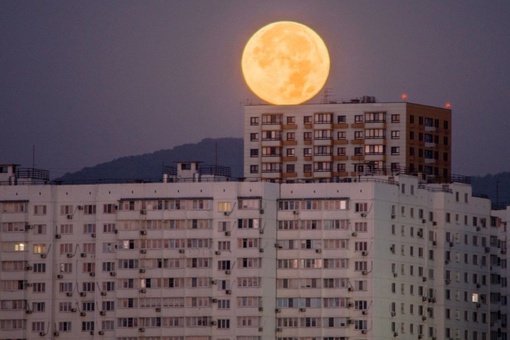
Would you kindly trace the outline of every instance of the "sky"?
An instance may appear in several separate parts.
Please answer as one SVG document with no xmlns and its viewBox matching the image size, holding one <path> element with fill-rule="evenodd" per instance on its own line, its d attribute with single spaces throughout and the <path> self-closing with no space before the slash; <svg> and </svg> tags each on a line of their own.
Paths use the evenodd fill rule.
<svg viewBox="0 0 510 340">
<path fill-rule="evenodd" d="M 389 0 L 240 1 L 236 0 L 138 1 L 44 1 L 2 0 L 0 5 L 0 163 L 15 163 L 31 168 L 35 157 L 35 167 L 49 170 L 54 177 L 121 157 L 148 153 L 210 138 L 243 137 L 243 104 L 261 102 L 248 88 L 243 80 L 240 63 L 244 46 L 252 34 L 268 23 L 283 20 L 297 21 L 310 27 L 322 37 L 328 47 L 331 60 L 331 71 L 325 86 L 335 99 L 349 99 L 369 95 L 381 102 L 396 102 L 406 92 L 409 102 L 443 107 L 448 101 L 453 109 L 453 174 L 482 175 L 510 170 L 510 43 L 510 0 L 423 1 Z M 320 94 L 309 102 L 321 102 Z"/>
</svg>

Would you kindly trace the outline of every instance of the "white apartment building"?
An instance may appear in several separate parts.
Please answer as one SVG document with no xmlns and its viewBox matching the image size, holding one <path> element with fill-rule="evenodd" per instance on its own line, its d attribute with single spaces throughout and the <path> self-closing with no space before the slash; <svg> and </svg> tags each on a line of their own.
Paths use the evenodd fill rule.
<svg viewBox="0 0 510 340">
<path fill-rule="evenodd" d="M 7 181 L 0 184 L 0 339 L 74 338 L 79 339 L 248 340 L 459 339 L 477 340 L 506 339 L 508 307 L 507 294 L 506 216 L 491 217 L 490 200 L 473 197 L 470 185 L 459 183 L 437 185 L 420 182 L 417 177 L 404 175 L 393 177 L 361 176 L 353 183 L 286 183 L 213 181 L 193 173 L 194 166 L 182 165 L 179 171 L 191 171 L 189 176 L 166 177 L 162 183 L 135 183 L 82 185 L 14 184 Z"/>
</svg>

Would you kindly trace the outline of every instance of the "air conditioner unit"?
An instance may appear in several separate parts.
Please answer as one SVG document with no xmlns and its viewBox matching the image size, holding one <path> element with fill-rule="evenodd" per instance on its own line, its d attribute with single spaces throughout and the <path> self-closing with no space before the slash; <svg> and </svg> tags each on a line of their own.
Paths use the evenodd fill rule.
<svg viewBox="0 0 510 340">
<path fill-rule="evenodd" d="M 348 287 L 348 291 L 351 292 L 353 291 L 353 288 L 352 287 Z"/>
<path fill-rule="evenodd" d="M 31 283 L 27 282 L 26 285 L 27 287 L 31 287 L 34 285 Z"/>
<path fill-rule="evenodd" d="M 263 327 L 259 327 L 258 330 L 260 332 L 264 331 L 263 330 Z"/>
<path fill-rule="evenodd" d="M 367 251 L 363 251 L 361 252 L 362 256 L 368 256 L 368 252 Z"/>
<path fill-rule="evenodd" d="M 30 265 L 28 265 L 24 268 L 28 271 L 30 271 L 34 268 Z"/>
<path fill-rule="evenodd" d="M 452 247 L 454 246 L 454 243 L 453 242 L 449 242 L 449 246 Z"/>
<path fill-rule="evenodd" d="M 422 277 L 422 281 L 425 282 L 427 281 L 427 277 Z"/>
<path fill-rule="evenodd" d="M 90 331 L 90 335 L 94 335 L 94 331 Z"/>
<path fill-rule="evenodd" d="M 41 254 L 41 258 L 45 259 L 47 256 L 47 254 Z"/>
<path fill-rule="evenodd" d="M 278 327 L 277 329 L 276 327 L 276 332 L 282 332 L 282 328 Z"/>
<path fill-rule="evenodd" d="M 369 313 L 365 310 L 363 310 L 362 313 L 362 315 L 366 315 Z"/>
<path fill-rule="evenodd" d="M 61 234 L 56 234 L 55 237 L 57 239 L 61 239 Z"/>
<path fill-rule="evenodd" d="M 25 226 L 25 231 L 33 229 L 33 225 L 27 224 Z"/>
<path fill-rule="evenodd" d="M 351 236 L 352 235 L 354 237 L 358 236 L 357 235 L 357 232 L 352 232 Z"/>
<path fill-rule="evenodd" d="M 78 311 L 77 310 L 76 308 L 71 308 L 70 311 L 74 313 Z"/>
<path fill-rule="evenodd" d="M 141 327 L 139 328 L 139 332 L 145 332 L 145 328 Z"/>
<path fill-rule="evenodd" d="M 86 297 L 86 292 L 80 292 L 80 296 L 82 297 Z"/>
<path fill-rule="evenodd" d="M 301 312 L 305 312 L 306 310 L 306 308 L 300 308 L 299 311 Z"/>
<path fill-rule="evenodd" d="M 348 319 L 347 322 L 349 324 L 354 324 L 354 320 L 350 319 Z"/>
<path fill-rule="evenodd" d="M 217 325 L 217 322 L 213 320 L 211 322 L 210 320 L 210 325 L 213 326 Z"/>
<path fill-rule="evenodd" d="M 82 253 L 79 255 L 83 258 L 85 258 L 87 256 L 86 253 Z"/>
<path fill-rule="evenodd" d="M 225 210 L 224 215 L 225 216 L 229 216 L 230 214 L 230 212 L 226 212 Z"/>
<path fill-rule="evenodd" d="M 359 215 L 362 217 L 367 217 L 367 213 L 363 212 Z"/>
<path fill-rule="evenodd" d="M 419 238 L 423 238 L 423 231 L 422 230 L 418 230 L 417 235 Z"/>
<path fill-rule="evenodd" d="M 232 274 L 231 273 L 231 270 L 225 270 L 225 274 L 228 275 Z"/>
<path fill-rule="evenodd" d="M 435 221 L 433 221 L 432 224 L 433 226 L 437 226 L 437 222 Z"/>
<path fill-rule="evenodd" d="M 422 316 L 422 321 L 426 321 L 427 319 L 427 317 L 426 316 Z"/>
<path fill-rule="evenodd" d="M 92 277 L 95 277 L 95 272 L 91 272 L 88 274 Z"/>
<path fill-rule="evenodd" d="M 96 238 L 96 234 L 94 233 L 92 233 L 91 236 L 92 238 Z"/>
<path fill-rule="evenodd" d="M 259 234 L 264 234 L 264 229 L 259 229 Z"/>
<path fill-rule="evenodd" d="M 155 310 L 157 312 L 161 312 L 161 308 L 160 307 L 156 307 Z"/>
<path fill-rule="evenodd" d="M 367 330 L 366 329 L 362 329 L 361 332 L 361 334 L 367 334 Z"/>
<path fill-rule="evenodd" d="M 395 245 L 391 245 L 390 247 L 390 251 L 393 253 L 395 253 Z"/>
<path fill-rule="evenodd" d="M 264 252 L 264 249 L 263 248 L 259 248 L 259 252 L 262 253 Z"/>
<path fill-rule="evenodd" d="M 264 212 L 264 209 L 260 209 L 259 212 L 260 214 L 264 214 L 265 210 Z"/>
<path fill-rule="evenodd" d="M 315 252 L 319 254 L 322 253 L 322 249 L 316 249 Z"/>
<path fill-rule="evenodd" d="M 60 336 L 59 335 L 59 332 L 57 331 L 56 331 L 52 334 L 56 337 Z"/>
<path fill-rule="evenodd" d="M 233 292 L 229 289 L 228 289 L 225 291 L 227 295 L 231 295 L 232 293 Z"/>
<path fill-rule="evenodd" d="M 101 330 L 97 333 L 100 335 L 104 335 L 104 331 L 102 330 Z"/>
<path fill-rule="evenodd" d="M 63 275 L 62 274 L 58 274 L 57 277 L 58 279 L 62 279 L 63 277 Z"/>
<path fill-rule="evenodd" d="M 293 212 L 294 215 L 298 215 L 299 213 L 299 211 L 295 210 Z"/>
<path fill-rule="evenodd" d="M 352 302 L 349 302 L 347 305 L 348 308 L 352 308 L 354 306 Z"/>
<path fill-rule="evenodd" d="M 393 334 L 394 337 L 397 337 L 398 335 L 397 331 L 396 333 L 395 331 Z"/>
<path fill-rule="evenodd" d="M 396 312 L 394 311 L 393 311 L 390 313 L 391 317 L 395 317 L 396 316 Z"/>
<path fill-rule="evenodd" d="M 81 313 L 80 311 L 80 316 L 84 317 L 85 315 L 86 317 L 86 313 L 82 311 Z"/>
<path fill-rule="evenodd" d="M 394 278 L 398 277 L 398 273 L 394 272 L 393 275 Z"/>
<path fill-rule="evenodd" d="M 107 296 L 107 292 L 106 291 L 102 291 L 101 294 L 101 296 Z"/>
<path fill-rule="evenodd" d="M 225 236 L 230 236 L 231 235 L 230 231 L 225 231 L 224 235 L 225 233 Z"/>
<path fill-rule="evenodd" d="M 434 239 L 434 241 L 432 241 L 432 245 L 435 246 L 437 245 L 437 243 Z"/>
<path fill-rule="evenodd" d="M 66 296 L 71 297 L 73 296 L 73 293 L 72 292 L 68 292 L 67 291 Z"/>
<path fill-rule="evenodd" d="M 76 207 L 79 209 L 77 210 L 83 210 L 84 208 L 84 207 L 80 205 Z"/>
<path fill-rule="evenodd" d="M 426 223 L 426 219 L 422 219 L 422 223 Z"/>
<path fill-rule="evenodd" d="M 141 293 L 146 293 L 146 289 L 144 288 L 143 288 L 138 291 Z"/>
<path fill-rule="evenodd" d="M 428 300 L 429 299 L 425 296 L 422 296 L 422 301 L 424 302 Z"/>
<path fill-rule="evenodd" d="M 26 314 L 31 314 L 34 312 L 32 310 L 28 309 L 26 310 Z"/>
<path fill-rule="evenodd" d="M 490 247 L 485 247 L 485 253 L 489 253 L 490 251 Z"/>
<path fill-rule="evenodd" d="M 396 215 L 395 214 L 391 214 L 391 219 L 395 219 L 396 217 Z"/>
<path fill-rule="evenodd" d="M 146 272 L 145 268 L 140 268 L 139 271 L 139 273 L 145 273 Z"/>
<path fill-rule="evenodd" d="M 106 316 L 106 311 L 100 311 L 100 315 L 102 316 Z"/>
<path fill-rule="evenodd" d="M 221 255 L 221 251 L 217 250 L 216 252 L 215 250 L 215 255 Z"/>
<path fill-rule="evenodd" d="M 66 254 L 67 258 L 72 258 L 73 256 L 73 254 L 72 253 L 68 253 Z"/>
<path fill-rule="evenodd" d="M 218 299 L 217 301 L 217 298 L 212 298 L 211 301 L 213 303 L 217 303 Z"/>
<path fill-rule="evenodd" d="M 212 280 L 210 281 L 211 285 L 215 285 L 217 283 L 216 280 Z"/>
<path fill-rule="evenodd" d="M 283 248 L 282 245 L 281 245 L 277 243 L 275 243 L 275 247 L 278 249 L 282 249 Z"/>
<path fill-rule="evenodd" d="M 367 275 L 368 273 L 368 271 L 364 270 L 362 271 L 362 275 Z"/>
<path fill-rule="evenodd" d="M 47 334 L 44 332 L 40 332 L 39 334 L 40 336 L 44 336 Z"/>
<path fill-rule="evenodd" d="M 280 313 L 281 311 L 281 309 L 280 308 L 276 308 L 275 311 L 275 313 Z"/>
<path fill-rule="evenodd" d="M 481 284 L 477 283 L 476 286 L 478 289 L 481 288 Z"/>
<path fill-rule="evenodd" d="M 263 307 L 259 307 L 258 309 L 261 313 L 263 311 Z"/>
<path fill-rule="evenodd" d="M 147 235 L 147 231 L 145 230 L 140 230 L 140 234 L 143 235 Z"/>
<path fill-rule="evenodd" d="M 147 250 L 145 249 L 140 249 L 140 253 L 142 254 L 146 254 L 147 252 Z"/>
<path fill-rule="evenodd" d="M 482 229 L 480 227 L 476 227 L 476 231 L 478 232 Z"/>
<path fill-rule="evenodd" d="M 67 214 L 67 219 L 72 220 L 73 216 L 69 214 L 68 216 Z"/>
<path fill-rule="evenodd" d="M 114 231 L 114 234 L 118 234 L 118 230 L 116 228 Z"/>
<path fill-rule="evenodd" d="M 116 276 L 116 272 L 112 271 L 111 273 L 110 271 L 110 276 Z"/>
</svg>

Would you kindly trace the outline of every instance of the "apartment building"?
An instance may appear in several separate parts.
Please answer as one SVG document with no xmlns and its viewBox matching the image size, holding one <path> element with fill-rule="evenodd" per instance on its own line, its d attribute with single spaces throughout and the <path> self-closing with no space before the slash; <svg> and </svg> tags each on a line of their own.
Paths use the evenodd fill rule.
<svg viewBox="0 0 510 340">
<path fill-rule="evenodd" d="M 404 102 L 396 103 L 377 103 L 373 97 L 341 103 L 291 105 L 287 106 L 255 105 L 246 106 L 244 113 L 244 177 L 278 181 L 296 181 L 333 178 L 339 180 L 365 175 L 388 175 L 400 173 L 422 173 L 438 182 L 447 181 L 451 175 L 451 109 L 441 108 Z"/>
<path fill-rule="evenodd" d="M 404 339 L 506 339 L 507 315 L 506 216 L 491 216 L 490 201 L 473 196 L 470 185 L 461 183 L 428 184 L 415 176 L 364 176 L 351 183 L 270 183 L 266 181 L 231 182 L 200 175 L 197 164 L 181 164 L 177 172 L 160 183 L 136 183 L 81 185 L 54 185 L 42 184 L 0 185 L 1 266 L 0 281 L 0 339 L 74 338 L 79 339 L 249 340 L 275 339 L 286 340 Z"/>
</svg>

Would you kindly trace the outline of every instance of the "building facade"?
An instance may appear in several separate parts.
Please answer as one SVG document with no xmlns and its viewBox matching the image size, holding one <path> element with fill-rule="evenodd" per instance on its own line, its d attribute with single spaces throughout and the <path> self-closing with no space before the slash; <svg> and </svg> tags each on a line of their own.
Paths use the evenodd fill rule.
<svg viewBox="0 0 510 340">
<path fill-rule="evenodd" d="M 348 103 L 316 104 L 293 106 L 254 105 L 245 107 L 244 128 L 244 177 L 288 181 L 335 178 L 339 180 L 365 175 L 388 175 L 400 173 L 421 173 L 439 182 L 448 180 L 451 175 L 451 110 L 429 106 L 410 103 L 377 103 L 371 96 L 368 102 L 353 101 Z"/>
<path fill-rule="evenodd" d="M 415 176 L 363 177 L 352 183 L 288 183 L 207 181 L 194 175 L 189 182 L 182 176 L 172 182 L 82 185 L 0 185 L 1 262 L 0 281 L 0 339 L 73 338 L 80 339 L 249 340 L 276 339 L 282 340 L 409 339 L 506 339 L 508 307 L 506 303 L 507 285 L 505 216 L 492 217 L 489 200 L 472 196 L 470 185 L 460 183 L 427 184 Z"/>
</svg>

